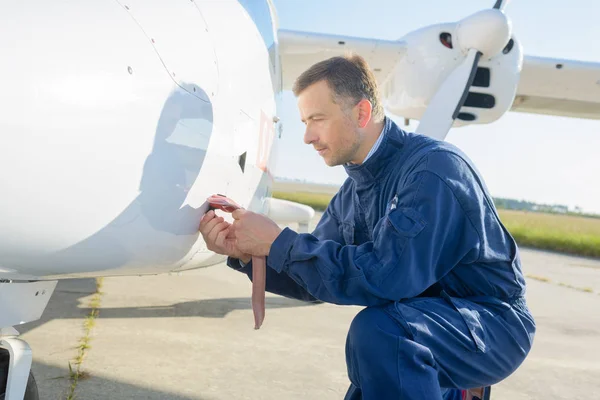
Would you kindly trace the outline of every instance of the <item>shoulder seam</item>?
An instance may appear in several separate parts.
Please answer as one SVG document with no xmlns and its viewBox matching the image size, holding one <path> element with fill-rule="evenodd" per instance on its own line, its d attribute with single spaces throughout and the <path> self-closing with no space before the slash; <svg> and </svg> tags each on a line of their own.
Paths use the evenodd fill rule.
<svg viewBox="0 0 600 400">
<path fill-rule="evenodd" d="M 494 204 L 489 202 L 491 201 L 485 194 L 484 186 L 482 182 L 480 182 L 481 177 L 478 177 L 476 171 L 472 167 L 470 163 L 459 153 L 447 150 L 448 149 L 440 149 L 434 151 L 446 152 L 456 157 L 462 161 L 468 167 L 471 174 L 476 178 L 478 185 L 480 189 L 483 193 L 483 197 L 485 201 L 487 206 L 490 210 L 494 211 Z M 493 212 L 497 221 L 500 218 Z M 442 180 L 444 179 L 438 176 Z"/>
<path fill-rule="evenodd" d="M 428 169 L 421 171 L 417 172 L 417 174 L 422 173 L 429 173 L 434 176 L 438 178 L 450 191 L 460 206 L 464 214 L 474 230 L 477 234 L 480 244 L 480 248 L 479 253 L 477 259 L 473 262 L 477 262 L 481 259 L 483 248 L 483 241 L 480 233 L 473 222 L 469 214 L 467 213 L 463 204 L 450 185 L 446 181 L 443 177 L 440 176 L 436 173 Z M 430 159 L 428 154 L 426 163 Z M 419 188 L 420 190 L 422 180 L 419 184 Z"/>
</svg>

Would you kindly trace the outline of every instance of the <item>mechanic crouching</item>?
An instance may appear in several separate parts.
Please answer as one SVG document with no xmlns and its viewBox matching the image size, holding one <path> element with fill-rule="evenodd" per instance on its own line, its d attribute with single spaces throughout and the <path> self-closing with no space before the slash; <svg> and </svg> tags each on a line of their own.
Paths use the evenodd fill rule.
<svg viewBox="0 0 600 400">
<path fill-rule="evenodd" d="M 252 278 L 251 256 L 267 256 L 266 291 L 301 300 L 367 306 L 353 319 L 346 340 L 346 363 L 351 384 L 345 398 L 374 400 L 391 399 L 462 399 L 463 390 L 488 387 L 506 378 L 521 365 L 531 348 L 536 325 L 525 300 L 526 287 L 517 245 L 501 222 L 482 178 L 467 156 L 451 144 L 402 130 L 384 114 L 375 79 L 364 59 L 354 55 L 328 59 L 312 66 L 297 79 L 294 89 L 301 117 L 306 126 L 304 141 L 315 148 L 328 166 L 342 165 L 349 176 L 330 203 L 312 234 L 299 234 L 288 228 L 283 229 L 265 216 L 245 210 L 234 211 L 232 225 L 210 211 L 201 219 L 200 230 L 210 250 L 229 256 L 228 265 Z"/>
</svg>

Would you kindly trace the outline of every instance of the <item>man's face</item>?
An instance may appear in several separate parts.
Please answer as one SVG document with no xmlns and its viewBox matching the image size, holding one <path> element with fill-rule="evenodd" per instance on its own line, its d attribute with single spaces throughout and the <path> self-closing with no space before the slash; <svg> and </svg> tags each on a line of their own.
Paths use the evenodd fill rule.
<svg viewBox="0 0 600 400">
<path fill-rule="evenodd" d="M 354 109 L 344 110 L 344 104 L 336 104 L 333 99 L 333 94 L 325 81 L 319 81 L 306 88 L 298 97 L 298 105 L 301 117 L 306 126 L 304 142 L 313 146 L 323 158 L 326 164 L 330 166 L 340 165 L 355 160 L 359 148 L 362 142 L 362 138 L 357 123 L 354 119 Z"/>
</svg>

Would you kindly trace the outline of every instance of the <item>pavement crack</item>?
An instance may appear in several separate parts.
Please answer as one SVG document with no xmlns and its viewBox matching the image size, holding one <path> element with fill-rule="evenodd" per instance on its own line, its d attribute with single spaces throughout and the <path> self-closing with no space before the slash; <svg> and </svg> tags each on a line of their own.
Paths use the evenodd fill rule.
<svg viewBox="0 0 600 400">
<path fill-rule="evenodd" d="M 88 302 L 88 307 L 90 311 L 85 318 L 83 324 L 83 334 L 78 343 L 77 348 L 77 356 L 68 363 L 69 371 L 69 376 L 70 384 L 66 400 L 75 400 L 75 392 L 79 381 L 89 377 L 89 373 L 83 370 L 82 365 L 91 347 L 90 343 L 92 330 L 96 324 L 96 320 L 99 314 L 103 292 L 101 291 L 103 282 L 103 278 L 96 278 L 96 289 L 92 297 Z"/>
</svg>

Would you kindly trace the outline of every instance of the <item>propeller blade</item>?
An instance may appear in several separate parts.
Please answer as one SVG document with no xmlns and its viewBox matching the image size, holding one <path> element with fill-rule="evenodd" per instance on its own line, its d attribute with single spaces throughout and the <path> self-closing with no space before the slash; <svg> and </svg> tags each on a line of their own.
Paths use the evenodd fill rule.
<svg viewBox="0 0 600 400">
<path fill-rule="evenodd" d="M 416 131 L 417 133 L 422 134 L 442 140 L 445 138 L 466 99 L 477 70 L 477 67 L 481 54 L 477 49 L 470 49 L 465 59 L 459 66 L 455 68 L 442 84 L 431 100 L 421 119 Z"/>
<path fill-rule="evenodd" d="M 494 6 L 493 7 L 494 9 L 498 9 L 503 12 L 506 6 L 509 1 L 510 0 L 497 0 Z"/>
</svg>

